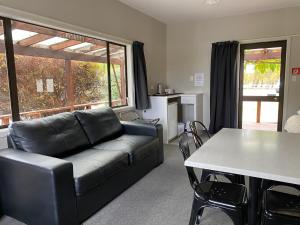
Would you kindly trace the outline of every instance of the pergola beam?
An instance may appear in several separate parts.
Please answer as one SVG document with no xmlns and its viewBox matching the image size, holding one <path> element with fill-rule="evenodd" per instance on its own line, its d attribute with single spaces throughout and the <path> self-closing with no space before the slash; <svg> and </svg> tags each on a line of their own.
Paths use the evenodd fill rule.
<svg viewBox="0 0 300 225">
<path fill-rule="evenodd" d="M 55 44 L 51 45 L 50 48 L 50 49 L 55 50 L 60 50 L 73 46 L 77 45 L 81 43 L 80 41 L 72 40 L 69 40 Z"/>
<path fill-rule="evenodd" d="M 256 61 L 261 60 L 276 59 L 280 59 L 281 57 L 281 51 L 269 51 L 259 50 L 261 51 L 246 52 L 244 58 L 245 61 Z"/>
<path fill-rule="evenodd" d="M 66 95 L 68 104 L 71 108 L 71 112 L 72 111 L 74 110 L 75 98 L 75 83 L 74 76 L 72 72 L 71 65 L 71 61 L 69 60 L 65 60 L 65 69 L 66 87 L 67 90 Z"/>
<path fill-rule="evenodd" d="M 75 53 L 62 51 L 56 51 L 49 49 L 38 48 L 32 47 L 26 47 L 15 44 L 14 47 L 14 53 L 17 55 L 31 56 L 38 57 L 52 58 L 68 60 L 72 60 L 89 62 L 106 63 L 107 63 L 107 61 L 106 57 L 102 57 L 83 54 L 79 53 Z M 0 44 L 0 51 L 3 52 L 5 51 L 5 46 L 3 41 L 1 41 Z M 112 63 L 118 64 L 121 62 L 118 60 L 112 60 Z"/>
<path fill-rule="evenodd" d="M 74 40 L 82 42 L 87 42 L 95 45 L 104 46 L 102 47 L 106 46 L 106 45 L 105 41 L 100 40 L 93 38 L 87 37 L 80 35 L 70 33 L 56 30 L 35 25 L 25 23 L 17 21 L 12 21 L 12 28 L 15 29 L 19 29 L 37 33 L 42 34 L 49 35 L 49 36 L 66 38 L 70 40 Z"/>
<path fill-rule="evenodd" d="M 16 44 L 14 46 L 14 53 L 17 55 L 29 56 L 40 57 L 51 58 L 68 60 L 72 60 L 88 62 L 104 63 L 108 63 L 106 57 L 87 55 L 88 54 L 77 53 L 62 51 L 55 51 L 50 49 L 46 49 L 33 47 L 26 47 Z M 0 50 L 1 52 L 5 52 L 5 46 L 3 41 L 0 41 Z M 117 59 L 112 59 L 110 60 L 112 64 L 122 64 L 122 61 L 121 61 Z"/>
<path fill-rule="evenodd" d="M 53 37 L 53 36 L 42 34 L 37 34 L 35 35 L 30 37 L 19 41 L 18 44 L 25 47 L 30 46 L 35 44 L 49 39 Z"/>
<path fill-rule="evenodd" d="M 89 49 L 85 51 L 82 52 L 86 53 L 89 53 L 102 51 L 106 50 L 106 46 L 100 46 L 96 45 L 94 46 L 93 46 Z"/>
</svg>

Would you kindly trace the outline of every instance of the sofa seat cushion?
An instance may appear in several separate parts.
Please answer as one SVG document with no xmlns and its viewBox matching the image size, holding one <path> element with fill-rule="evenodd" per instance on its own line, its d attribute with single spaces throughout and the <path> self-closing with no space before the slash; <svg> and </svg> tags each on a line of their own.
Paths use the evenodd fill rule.
<svg viewBox="0 0 300 225">
<path fill-rule="evenodd" d="M 58 156 L 62 154 L 67 154 L 74 150 L 77 150 L 89 146 L 89 142 L 86 136 L 79 123 L 73 114 L 68 112 L 42 118 L 36 119 L 28 121 L 20 121 L 12 123 L 9 128 L 10 137 L 13 141 L 13 147 L 17 149 L 29 152 L 34 153 L 50 156 Z"/>
<path fill-rule="evenodd" d="M 91 144 L 93 144 L 113 139 L 120 136 L 123 132 L 123 129 L 121 123 L 112 109 L 108 107 L 101 107 L 96 109 L 81 111 L 75 111 L 74 114 L 78 120 L 85 132 Z"/>
<path fill-rule="evenodd" d="M 109 141 L 93 146 L 94 149 L 127 152 L 129 155 L 129 159 L 130 163 L 135 163 L 133 162 L 138 161 L 142 160 L 151 154 L 156 154 L 154 153 L 158 151 L 159 145 L 159 139 L 151 136 L 135 135 L 131 135 L 123 134 L 123 135 L 113 140 Z"/>
<path fill-rule="evenodd" d="M 128 154 L 124 152 L 120 151 L 112 151 L 93 149 L 88 149 L 79 153 L 63 158 L 67 161 L 72 162 L 73 166 L 74 177 L 76 194 L 81 195 L 101 184 L 111 177 L 120 172 L 129 166 L 128 158 Z"/>
</svg>

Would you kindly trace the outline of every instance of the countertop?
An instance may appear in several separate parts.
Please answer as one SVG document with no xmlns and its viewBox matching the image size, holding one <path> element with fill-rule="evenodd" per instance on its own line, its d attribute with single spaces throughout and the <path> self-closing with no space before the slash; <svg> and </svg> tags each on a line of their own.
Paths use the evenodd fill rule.
<svg viewBox="0 0 300 225">
<path fill-rule="evenodd" d="M 161 98 L 165 98 L 169 99 L 172 98 L 176 98 L 184 96 L 193 96 L 202 94 L 204 94 L 200 92 L 198 93 L 178 93 L 167 95 L 152 95 L 149 97 Z"/>
</svg>

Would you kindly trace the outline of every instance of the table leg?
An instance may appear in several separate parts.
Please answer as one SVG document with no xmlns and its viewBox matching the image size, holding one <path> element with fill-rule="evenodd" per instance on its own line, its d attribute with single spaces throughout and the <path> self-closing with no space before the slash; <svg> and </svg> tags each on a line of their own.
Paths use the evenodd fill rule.
<svg viewBox="0 0 300 225">
<path fill-rule="evenodd" d="M 257 178 L 253 177 L 249 177 L 249 189 L 248 208 L 248 225 L 259 225 L 260 221 L 260 193 L 261 195 L 260 191 L 262 179 Z"/>
</svg>

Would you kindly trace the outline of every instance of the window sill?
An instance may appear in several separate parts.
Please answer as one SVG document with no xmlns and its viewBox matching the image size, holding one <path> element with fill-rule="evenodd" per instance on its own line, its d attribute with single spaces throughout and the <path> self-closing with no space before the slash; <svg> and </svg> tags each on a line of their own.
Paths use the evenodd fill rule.
<svg viewBox="0 0 300 225">
<path fill-rule="evenodd" d="M 135 107 L 133 106 L 123 106 L 125 107 L 113 108 L 113 111 L 117 113 L 126 111 L 135 110 Z"/>
</svg>

